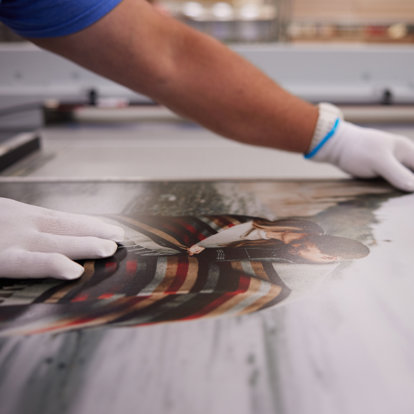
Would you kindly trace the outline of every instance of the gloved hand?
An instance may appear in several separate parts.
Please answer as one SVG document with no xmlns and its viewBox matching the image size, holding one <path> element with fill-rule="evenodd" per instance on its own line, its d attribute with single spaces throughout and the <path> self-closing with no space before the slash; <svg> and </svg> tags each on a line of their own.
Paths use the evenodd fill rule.
<svg viewBox="0 0 414 414">
<path fill-rule="evenodd" d="M 362 178 L 369 178 L 380 176 L 384 178 L 397 188 L 404 191 L 410 192 L 414 191 L 414 174 L 409 170 L 414 168 L 414 143 L 405 137 L 373 129 L 360 127 L 348 122 L 340 120 L 334 133 L 322 146 L 311 159 L 316 161 L 332 163 L 351 175 Z"/>
<path fill-rule="evenodd" d="M 123 239 L 124 232 L 122 228 L 106 223 L 100 219 L 83 215 L 60 212 L 18 202 L 10 199 L 0 198 L 0 277 L 15 278 L 39 278 L 52 277 L 60 279 L 74 279 L 80 277 L 84 270 L 82 266 L 70 259 L 88 259 L 109 257 L 115 253 L 117 246 L 115 242 Z"/>
</svg>

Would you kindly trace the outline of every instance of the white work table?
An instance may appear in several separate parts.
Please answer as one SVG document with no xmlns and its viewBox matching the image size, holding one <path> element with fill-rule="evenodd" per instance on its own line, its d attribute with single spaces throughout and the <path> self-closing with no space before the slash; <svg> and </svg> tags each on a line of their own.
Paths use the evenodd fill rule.
<svg viewBox="0 0 414 414">
<path fill-rule="evenodd" d="M 100 123 L 96 122 L 75 123 L 63 126 L 52 126 L 41 129 L 42 150 L 3 172 L 0 176 L 25 176 L 33 179 L 48 178 L 64 179 L 107 178 L 158 180 L 241 179 L 347 178 L 346 174 L 330 165 L 306 161 L 301 154 L 292 153 L 242 144 L 221 137 L 191 123 L 166 116 L 160 119 L 142 119 L 138 121 Z M 391 124 L 377 126 L 383 129 L 414 138 L 414 129 L 411 125 Z"/>
<path fill-rule="evenodd" d="M 286 414 L 367 414 L 411 413 L 414 405 L 414 368 L 413 364 L 414 326 L 412 255 L 414 229 L 410 217 L 414 200 L 411 195 L 400 195 L 383 203 L 375 212 L 377 218 L 384 218 L 383 225 L 372 224 L 372 261 L 362 261 L 313 294 L 287 305 L 239 317 L 223 317 L 128 328 L 100 328 L 63 333 L 47 333 L 24 337 L 18 336 L 0 338 L 0 397 L 2 414 L 82 414 L 86 413 L 245 414 L 269 413 Z M 171 180 L 170 193 L 175 195 L 184 184 L 173 180 L 208 180 L 192 186 L 201 194 L 193 198 L 194 205 L 182 207 L 177 198 L 172 198 L 171 210 L 176 214 L 195 214 L 199 211 L 219 212 L 213 202 L 201 197 L 213 188 L 220 195 L 229 213 L 260 215 L 272 213 L 284 216 L 299 214 L 309 203 L 311 215 L 350 196 L 335 187 L 335 181 L 315 181 L 303 195 L 298 181 L 284 181 L 283 186 L 271 181 L 281 179 L 341 179 L 347 176 L 334 168 L 308 162 L 300 155 L 250 147 L 225 140 L 192 125 L 171 121 L 99 126 L 88 124 L 46 128 L 42 131 L 43 149 L 3 173 L 0 182 L 1 194 L 53 208 L 107 214 L 132 202 L 153 213 L 161 211 L 147 199 L 117 190 L 117 183 L 135 183 L 144 193 L 159 181 Z M 395 126 L 387 128 L 414 137 L 410 127 Z M 94 194 L 94 183 L 111 185 L 110 190 Z M 260 196 L 252 197 L 255 180 L 260 180 Z M 76 193 L 76 185 L 84 185 L 83 192 Z M 272 188 L 280 188 L 280 194 L 272 194 Z M 237 180 L 208 183 L 217 179 Z"/>
</svg>

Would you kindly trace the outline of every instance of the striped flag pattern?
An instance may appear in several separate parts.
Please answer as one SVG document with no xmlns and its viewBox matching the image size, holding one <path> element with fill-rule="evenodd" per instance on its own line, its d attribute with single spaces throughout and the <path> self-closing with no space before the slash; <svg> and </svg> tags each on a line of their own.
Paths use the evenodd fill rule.
<svg viewBox="0 0 414 414">
<path fill-rule="evenodd" d="M 4 280 L 0 282 L 0 335 L 29 334 L 52 331 L 60 331 L 104 325 L 132 326 L 227 315 L 241 315 L 257 311 L 276 304 L 288 296 L 290 292 L 279 277 L 271 262 L 242 260 L 236 261 L 213 261 L 201 256 L 188 256 L 187 248 L 211 235 L 237 224 L 252 220 L 253 217 L 230 215 L 197 217 L 191 216 L 172 217 L 160 216 L 112 216 L 119 222 L 147 236 L 159 245 L 175 250 L 177 254 L 163 255 L 156 251 L 134 245 L 121 246 L 111 259 L 84 262 L 85 272 L 80 279 L 70 282 L 52 280 L 28 281 Z"/>
</svg>

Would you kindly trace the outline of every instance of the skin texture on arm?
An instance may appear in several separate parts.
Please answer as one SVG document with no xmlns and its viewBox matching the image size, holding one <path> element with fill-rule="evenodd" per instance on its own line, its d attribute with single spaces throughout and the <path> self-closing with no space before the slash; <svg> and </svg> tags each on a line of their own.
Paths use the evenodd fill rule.
<svg viewBox="0 0 414 414">
<path fill-rule="evenodd" d="M 319 112 L 316 107 L 288 93 L 255 67 L 219 42 L 161 13 L 144 0 L 125 0 L 108 14 L 94 24 L 75 34 L 56 38 L 30 39 L 39 46 L 61 55 L 101 75 L 148 96 L 179 114 L 195 121 L 213 131 L 226 137 L 247 143 L 298 152 L 306 152 L 313 134 Z"/>
</svg>

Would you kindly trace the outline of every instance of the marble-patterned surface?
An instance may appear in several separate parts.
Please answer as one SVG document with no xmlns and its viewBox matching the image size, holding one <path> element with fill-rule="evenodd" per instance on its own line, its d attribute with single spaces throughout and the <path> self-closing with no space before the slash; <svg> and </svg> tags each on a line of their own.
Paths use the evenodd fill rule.
<svg viewBox="0 0 414 414">
<path fill-rule="evenodd" d="M 371 248 L 370 256 L 342 267 L 334 276 L 318 286 L 310 294 L 286 305 L 239 317 L 227 317 L 130 328 L 100 328 L 64 333 L 8 337 L 0 339 L 0 410 L 2 414 L 118 412 L 127 413 L 334 413 L 411 413 L 414 406 L 414 356 L 413 254 L 414 230 L 410 217 L 414 196 L 401 194 L 380 183 L 363 183 L 351 181 L 224 182 L 160 183 L 132 182 L 56 182 L 0 182 L 0 195 L 48 207 L 93 214 L 107 214 L 132 211 L 155 214 L 248 214 L 271 218 L 297 215 L 312 216 L 332 233 L 360 239 Z"/>
</svg>

